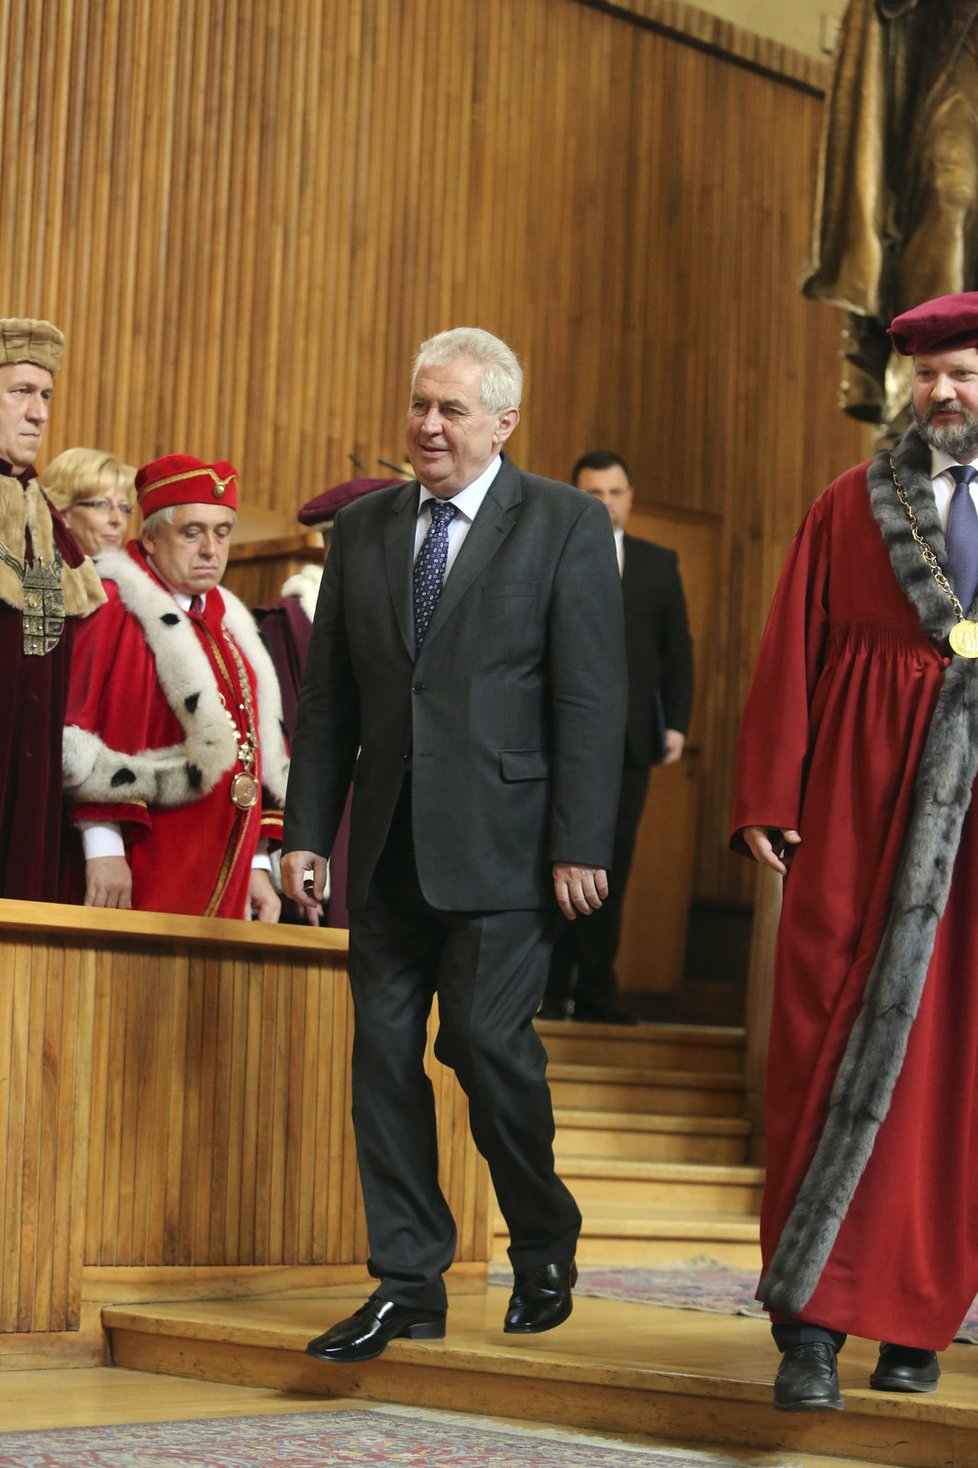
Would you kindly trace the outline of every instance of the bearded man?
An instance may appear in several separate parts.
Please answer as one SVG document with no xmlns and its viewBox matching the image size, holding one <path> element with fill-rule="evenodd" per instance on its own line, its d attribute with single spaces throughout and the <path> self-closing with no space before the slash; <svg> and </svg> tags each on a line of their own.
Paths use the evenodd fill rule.
<svg viewBox="0 0 978 1468">
<path fill-rule="evenodd" d="M 978 510 L 978 291 L 933 299 L 895 318 L 888 332 L 897 351 L 912 357 L 913 423 L 896 447 L 840 475 L 811 507 L 793 543 L 762 642 L 742 726 L 732 844 L 785 876 L 769 1055 L 766 1183 L 760 1224 L 764 1270 L 758 1294 L 769 1310 L 781 1357 L 774 1406 L 786 1412 L 841 1408 L 836 1355 L 849 1332 L 882 1342 L 870 1387 L 881 1390 L 932 1392 L 941 1373 L 937 1353 L 950 1343 L 978 1288 L 978 1176 L 971 1162 L 978 1126 L 978 936 L 971 905 L 978 878 L 978 826 L 969 809 L 978 761 Z"/>
</svg>

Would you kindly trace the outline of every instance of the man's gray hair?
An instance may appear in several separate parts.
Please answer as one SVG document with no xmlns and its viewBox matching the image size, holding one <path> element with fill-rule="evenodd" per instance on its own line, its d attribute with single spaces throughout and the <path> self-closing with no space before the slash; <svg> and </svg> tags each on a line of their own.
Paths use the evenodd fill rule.
<svg viewBox="0 0 978 1468">
<path fill-rule="evenodd" d="M 442 366 L 464 358 L 483 368 L 480 396 L 482 407 L 489 414 L 520 406 L 523 384 L 523 373 L 515 352 L 504 342 L 483 329 L 475 327 L 457 327 L 437 334 L 421 343 L 412 370 L 412 384 L 423 365 Z"/>
<path fill-rule="evenodd" d="M 175 511 L 183 506 L 177 505 L 170 505 L 152 512 L 143 522 L 142 530 L 146 532 L 151 539 L 155 538 L 158 527 L 163 524 L 175 524 Z M 235 523 L 237 519 L 237 511 L 232 511 Z"/>
</svg>

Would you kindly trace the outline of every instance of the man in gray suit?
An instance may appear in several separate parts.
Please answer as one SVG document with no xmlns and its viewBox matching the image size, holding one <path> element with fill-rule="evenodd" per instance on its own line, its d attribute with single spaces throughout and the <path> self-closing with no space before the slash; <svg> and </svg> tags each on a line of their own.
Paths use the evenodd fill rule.
<svg viewBox="0 0 978 1468">
<path fill-rule="evenodd" d="M 349 860 L 350 980 L 354 1003 L 353 1112 L 376 1292 L 360 1310 L 310 1343 L 309 1352 L 326 1360 L 357 1361 L 377 1357 L 393 1337 L 441 1338 L 446 1327 L 445 1273 L 455 1250 L 455 1224 L 439 1187 L 433 1094 L 423 1067 L 427 1020 L 436 993 L 439 1007 L 438 1057 L 455 1071 L 469 1099 L 471 1131 L 487 1162 L 508 1229 L 515 1282 L 503 1329 L 520 1334 L 553 1328 L 569 1316 L 581 1214 L 553 1167 L 554 1126 L 544 1052 L 532 1022 L 543 993 L 559 909 L 569 918 L 598 909 L 607 894 L 627 695 L 621 593 L 610 521 L 604 507 L 568 487 L 520 471 L 500 451 L 518 424 L 523 373 L 511 348 L 482 329 L 458 328 L 423 342 L 415 362 L 407 421 L 408 452 L 418 481 L 375 492 L 338 513 L 316 615 L 293 747 L 281 866 L 286 893 L 308 907 L 320 902 L 329 853 L 353 778 Z"/>
</svg>

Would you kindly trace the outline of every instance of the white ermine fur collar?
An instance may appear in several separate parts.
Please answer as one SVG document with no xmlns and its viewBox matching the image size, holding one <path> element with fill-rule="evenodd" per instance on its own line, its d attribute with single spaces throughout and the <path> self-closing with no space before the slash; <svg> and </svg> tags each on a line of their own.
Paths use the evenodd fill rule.
<svg viewBox="0 0 978 1468">
<path fill-rule="evenodd" d="M 309 564 L 287 579 L 281 589 L 281 597 L 296 597 L 309 621 L 313 621 L 324 569 L 320 564 Z"/>
<path fill-rule="evenodd" d="M 95 559 L 101 578 L 115 582 L 123 605 L 138 622 L 154 660 L 162 694 L 183 729 L 183 744 L 131 754 L 109 749 L 98 736 L 75 725 L 65 728 L 63 757 L 65 796 L 73 802 L 143 801 L 152 806 L 177 807 L 207 795 L 237 761 L 237 742 L 218 694 L 214 673 L 190 620 L 166 591 L 124 551 L 105 551 Z M 283 803 L 289 761 L 282 731 L 281 698 L 274 669 L 249 612 L 233 594 L 223 589 L 226 627 L 255 671 L 258 697 L 258 727 L 263 783 L 277 803 Z"/>
</svg>

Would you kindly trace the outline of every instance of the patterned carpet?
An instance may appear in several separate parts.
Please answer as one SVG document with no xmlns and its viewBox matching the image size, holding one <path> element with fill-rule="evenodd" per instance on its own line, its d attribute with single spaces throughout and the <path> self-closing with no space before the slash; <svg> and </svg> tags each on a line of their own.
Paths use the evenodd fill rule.
<svg viewBox="0 0 978 1468">
<path fill-rule="evenodd" d="M 767 1318 L 754 1296 L 757 1284 L 757 1272 L 735 1269 L 708 1258 L 695 1258 L 686 1262 L 653 1268 L 587 1267 L 580 1269 L 576 1292 L 582 1295 L 678 1309 L 697 1310 L 721 1314 L 735 1314 Z M 502 1270 L 492 1270 L 489 1276 L 489 1283 L 511 1287 L 512 1275 Z"/>
<path fill-rule="evenodd" d="M 738 1270 L 708 1258 L 695 1258 L 686 1262 L 655 1268 L 584 1268 L 580 1270 L 576 1291 L 581 1295 L 647 1304 L 659 1307 L 768 1318 L 754 1296 L 757 1284 L 757 1272 Z M 978 1303 L 976 1299 L 955 1337 L 955 1342 L 978 1345 Z M 492 1270 L 488 1283 L 511 1287 L 512 1275 L 502 1270 Z"/>
<path fill-rule="evenodd" d="M 371 1407 L 274 1415 L 0 1434 L 0 1468 L 189 1468 L 364 1468 L 368 1465 L 395 1465 L 399 1468 L 746 1468 L 748 1460 L 698 1452 L 620 1444 L 592 1436 L 498 1425 L 460 1415 L 401 1408 Z"/>
</svg>

